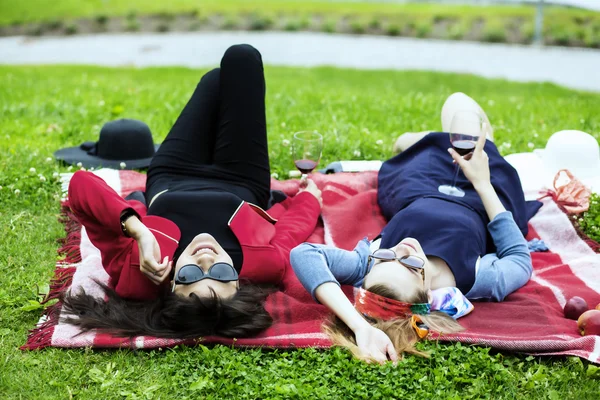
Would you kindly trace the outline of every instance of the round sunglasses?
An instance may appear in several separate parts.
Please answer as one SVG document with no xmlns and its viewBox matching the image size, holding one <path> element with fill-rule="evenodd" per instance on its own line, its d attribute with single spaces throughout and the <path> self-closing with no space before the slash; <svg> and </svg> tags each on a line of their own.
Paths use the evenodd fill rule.
<svg viewBox="0 0 600 400">
<path fill-rule="evenodd" d="M 211 279 L 223 282 L 228 282 L 238 280 L 238 273 L 232 265 L 227 263 L 220 262 L 212 265 L 206 274 L 197 264 L 185 264 L 177 273 L 174 280 L 175 284 L 180 284 L 187 285 L 206 279 Z"/>
<path fill-rule="evenodd" d="M 421 275 L 424 282 L 425 279 L 425 274 L 424 267 L 425 261 L 421 258 L 417 256 L 412 255 L 408 255 L 400 257 L 397 256 L 394 250 L 390 249 L 378 249 L 368 256 L 368 260 L 369 264 L 375 259 L 385 261 L 393 261 L 395 260 L 405 267 L 411 270 L 419 272 Z"/>
</svg>

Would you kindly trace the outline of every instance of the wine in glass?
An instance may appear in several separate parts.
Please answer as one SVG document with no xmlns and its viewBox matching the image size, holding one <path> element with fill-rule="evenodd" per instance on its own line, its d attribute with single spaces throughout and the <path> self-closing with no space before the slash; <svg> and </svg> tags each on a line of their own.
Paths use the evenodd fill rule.
<svg viewBox="0 0 600 400">
<path fill-rule="evenodd" d="M 470 153 L 475 149 L 476 143 L 480 135 L 484 134 L 484 122 L 482 118 L 477 112 L 471 111 L 457 111 L 452 118 L 449 134 L 452 147 L 459 155 L 464 157 Z M 457 163 L 455 168 L 454 179 L 452 185 L 443 184 L 438 187 L 439 192 L 449 195 L 459 197 L 465 197 L 465 192 L 456 186 L 457 179 L 460 168 Z"/>
<path fill-rule="evenodd" d="M 304 183 L 311 172 L 315 169 L 319 162 L 321 157 L 323 145 L 323 139 L 322 135 L 315 131 L 303 131 L 295 133 L 293 136 L 292 143 L 293 156 L 295 165 L 302 175 L 301 180 Z"/>
</svg>

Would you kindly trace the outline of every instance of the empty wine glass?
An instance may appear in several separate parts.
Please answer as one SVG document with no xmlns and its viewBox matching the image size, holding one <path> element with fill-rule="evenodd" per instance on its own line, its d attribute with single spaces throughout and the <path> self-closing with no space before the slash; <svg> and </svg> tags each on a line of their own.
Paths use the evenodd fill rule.
<svg viewBox="0 0 600 400">
<path fill-rule="evenodd" d="M 453 148 L 459 155 L 464 156 L 468 154 L 474 150 L 478 139 L 480 135 L 485 134 L 485 124 L 482 117 L 476 112 L 472 111 L 457 111 L 453 116 L 449 132 L 450 140 Z M 449 195 L 459 197 L 464 197 L 466 192 L 456 186 L 458 174 L 460 169 L 457 163 L 455 168 L 454 179 L 452 185 L 440 185 L 438 188 L 439 192 Z"/>
<path fill-rule="evenodd" d="M 323 139 L 322 135 L 315 131 L 303 131 L 293 134 L 292 147 L 294 162 L 296 167 L 302 175 L 301 180 L 303 183 L 307 180 L 308 174 L 314 170 L 320 161 L 323 145 Z"/>
</svg>

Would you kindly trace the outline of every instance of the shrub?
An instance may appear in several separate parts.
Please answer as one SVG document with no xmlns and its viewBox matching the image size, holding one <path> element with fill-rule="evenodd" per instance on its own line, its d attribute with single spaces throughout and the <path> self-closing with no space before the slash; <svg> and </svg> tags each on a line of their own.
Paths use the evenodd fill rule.
<svg viewBox="0 0 600 400">
<path fill-rule="evenodd" d="M 100 14 L 95 17 L 95 22 L 99 25 L 106 25 L 107 21 L 108 23 L 108 18 L 106 15 Z"/>
<path fill-rule="evenodd" d="M 126 16 L 126 19 L 130 21 L 135 20 L 136 20 L 137 16 L 137 15 L 136 11 L 132 10 L 128 12 Z"/>
<path fill-rule="evenodd" d="M 397 24 L 389 24 L 386 28 L 385 30 L 387 35 L 392 36 L 397 36 L 401 34 L 401 26 Z"/>
<path fill-rule="evenodd" d="M 209 22 L 210 19 L 208 15 L 204 14 L 200 14 L 197 16 L 197 20 L 202 24 L 206 24 L 205 23 Z"/>
<path fill-rule="evenodd" d="M 58 20 L 54 20 L 53 21 L 49 21 L 46 25 L 48 29 L 53 30 L 59 29 L 63 26 L 63 22 Z"/>
<path fill-rule="evenodd" d="M 436 14 L 435 16 L 434 14 L 433 21 L 435 23 L 437 23 L 445 21 L 448 17 L 444 15 Z"/>
<path fill-rule="evenodd" d="M 30 28 L 29 27 L 28 33 L 29 35 L 36 36 L 40 36 L 43 34 L 44 30 L 42 25 L 40 24 L 41 25 L 36 25 Z"/>
<path fill-rule="evenodd" d="M 237 16 L 233 15 L 229 15 L 224 18 L 224 19 L 221 25 L 221 29 L 232 30 L 238 28 L 241 24 L 240 20 Z"/>
<path fill-rule="evenodd" d="M 129 32 L 136 32 L 140 30 L 140 24 L 135 18 L 133 19 L 128 19 L 125 28 L 125 30 Z"/>
<path fill-rule="evenodd" d="M 595 48 L 600 48 L 600 32 L 598 32 L 591 28 L 589 28 L 585 31 L 585 35 L 583 39 L 584 44 L 586 47 Z"/>
<path fill-rule="evenodd" d="M 78 32 L 78 27 L 75 23 L 71 23 L 67 25 L 65 29 L 65 33 L 68 35 L 72 35 Z"/>
<path fill-rule="evenodd" d="M 550 35 L 551 41 L 556 44 L 564 46 L 569 44 L 571 42 L 573 34 L 567 30 L 569 29 L 560 28 L 556 28 L 558 29 L 553 30 Z"/>
<path fill-rule="evenodd" d="M 250 29 L 253 30 L 265 30 L 272 26 L 273 24 L 273 19 L 270 17 L 265 15 L 257 14 L 252 14 L 250 18 Z"/>
<path fill-rule="evenodd" d="M 321 31 L 328 33 L 332 33 L 336 31 L 337 23 L 335 20 L 327 20 L 323 22 L 321 26 Z"/>
<path fill-rule="evenodd" d="M 461 40 L 465 35 L 467 31 L 467 28 L 464 23 L 456 23 L 449 28 L 448 33 L 448 38 L 454 40 Z"/>
<path fill-rule="evenodd" d="M 168 32 L 170 29 L 170 27 L 168 23 L 167 22 L 163 22 L 159 24 L 158 24 L 156 28 L 156 31 L 161 33 Z"/>
<path fill-rule="evenodd" d="M 191 22 L 188 28 L 189 31 L 196 31 L 200 29 L 202 25 L 202 23 L 198 20 Z"/>
<path fill-rule="evenodd" d="M 528 22 L 524 24 L 523 24 L 520 31 L 521 31 L 521 35 L 522 39 L 525 43 L 529 43 L 533 42 L 534 37 L 535 33 L 535 28 L 533 22 Z"/>
<path fill-rule="evenodd" d="M 300 29 L 306 29 L 310 28 L 311 24 L 311 17 L 308 15 L 306 15 L 299 19 L 299 25 Z"/>
<path fill-rule="evenodd" d="M 175 14 L 168 12 L 161 12 L 157 14 L 157 16 L 158 18 L 165 22 L 172 22 L 175 18 L 176 17 Z"/>
<path fill-rule="evenodd" d="M 296 31 L 300 30 L 300 24 L 299 20 L 293 19 L 291 19 L 287 21 L 284 27 L 284 30 L 289 31 Z"/>
<path fill-rule="evenodd" d="M 590 18 L 582 15 L 577 15 L 573 17 L 573 22 L 577 25 L 583 25 L 589 22 Z"/>
<path fill-rule="evenodd" d="M 567 45 L 571 43 L 575 38 L 576 32 L 574 31 L 576 27 L 573 24 L 572 20 L 563 18 L 557 18 L 550 21 L 544 25 L 544 33 L 545 41 L 553 44 L 562 45 Z"/>
<path fill-rule="evenodd" d="M 482 37 L 483 41 L 497 43 L 501 42 L 505 42 L 507 38 L 506 33 L 506 28 L 502 23 L 494 21 L 488 21 L 485 25 L 482 33 Z"/>
<path fill-rule="evenodd" d="M 380 29 L 382 25 L 380 21 L 377 16 L 374 16 L 368 24 L 369 29 L 376 30 Z"/>
<path fill-rule="evenodd" d="M 361 34 L 365 33 L 366 29 L 366 24 L 360 21 L 356 20 L 350 23 L 350 29 L 352 33 L 357 34 Z"/>
<path fill-rule="evenodd" d="M 415 29 L 415 33 L 418 38 L 424 38 L 428 36 L 431 32 L 432 28 L 432 24 L 428 21 L 424 21 L 417 24 Z"/>
</svg>

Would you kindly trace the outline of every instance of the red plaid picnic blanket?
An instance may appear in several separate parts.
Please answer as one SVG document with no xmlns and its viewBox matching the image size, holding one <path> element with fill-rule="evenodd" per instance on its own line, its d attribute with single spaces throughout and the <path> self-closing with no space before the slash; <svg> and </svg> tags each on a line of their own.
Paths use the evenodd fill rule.
<svg viewBox="0 0 600 400">
<path fill-rule="evenodd" d="M 575 295 L 583 297 L 592 306 L 600 302 L 600 246 L 579 233 L 574 227 L 569 216 L 550 198 L 545 198 L 543 207 L 531 221 L 528 239 L 538 238 L 543 240 L 552 251 L 543 253 L 533 253 L 534 273 L 529 283 L 511 295 L 502 303 L 475 303 L 475 311 L 459 321 L 467 329 L 461 334 L 441 336 L 439 340 L 485 345 L 500 349 L 537 355 L 575 355 L 600 364 L 600 336 L 580 336 L 575 321 L 564 318 L 562 310 L 567 299 Z M 308 240 L 351 250 L 362 237 L 374 238 L 386 224 L 377 204 L 377 172 L 326 175 L 316 174 L 312 177 L 323 193 L 322 222 Z M 231 340 L 217 337 L 204 337 L 202 343 L 218 343 L 243 347 L 259 346 L 281 348 L 308 347 L 330 347 L 330 342 L 321 331 L 321 326 L 328 313 L 324 307 L 315 303 L 290 270 L 285 277 L 282 290 L 269 296 L 266 307 L 276 322 L 258 337 Z M 101 264 L 99 251 L 93 246 L 79 223 L 68 213 L 68 199 L 63 202 L 63 221 L 68 233 L 59 252 L 63 257 L 57 262 L 55 274 L 47 300 L 57 299 L 65 290 L 83 287 L 87 292 L 104 295 L 91 278 L 108 283 L 108 277 Z M 122 347 L 145 348 L 171 347 L 179 344 L 194 345 L 196 340 L 177 340 L 148 337 L 120 338 L 95 332 L 81 333 L 78 328 L 60 321 L 61 305 L 59 301 L 46 309 L 38 324 L 31 332 L 23 349 L 36 349 L 46 347 L 87 347 L 110 348 Z M 123 197 L 135 190 L 144 190 L 145 175 L 130 171 L 104 170 L 96 172 Z M 298 191 L 298 180 L 280 181 L 272 180 L 272 187 L 292 196 Z M 346 293 L 352 300 L 354 293 L 352 287 L 344 287 Z M 66 188 L 70 177 L 66 176 L 63 182 Z"/>
</svg>

